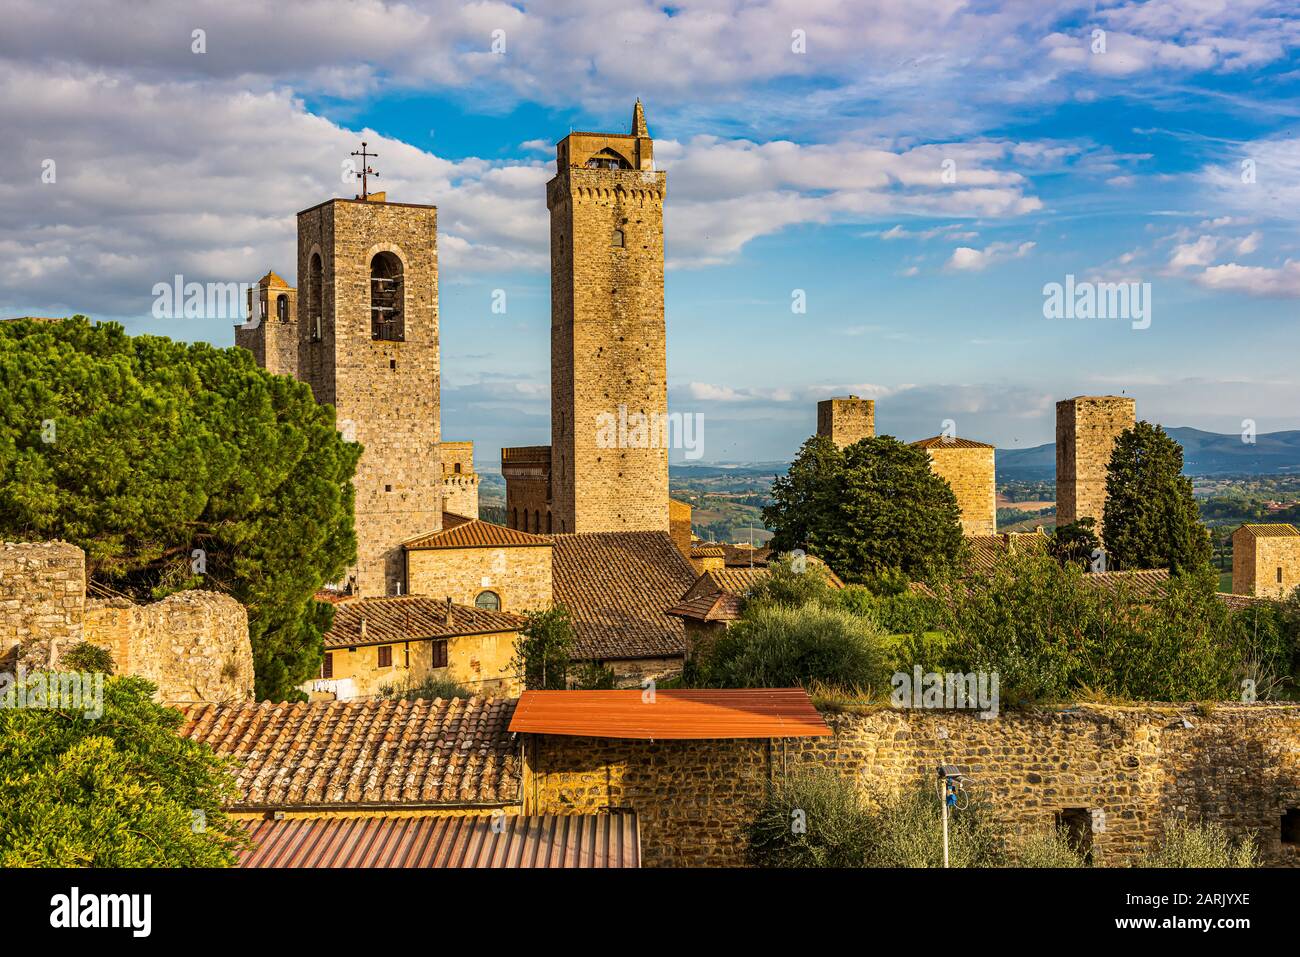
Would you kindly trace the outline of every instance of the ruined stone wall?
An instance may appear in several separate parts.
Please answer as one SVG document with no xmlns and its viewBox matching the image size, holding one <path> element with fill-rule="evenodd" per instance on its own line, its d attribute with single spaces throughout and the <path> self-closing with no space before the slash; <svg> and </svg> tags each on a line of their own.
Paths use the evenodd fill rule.
<svg viewBox="0 0 1300 957">
<path fill-rule="evenodd" d="M 1187 707 L 1124 707 L 1084 705 L 1069 711 L 1004 714 L 989 722 L 969 712 L 907 712 L 885 709 L 862 715 L 829 716 L 833 736 L 782 741 L 641 741 L 532 736 L 526 748 L 525 812 L 587 811 L 611 806 L 632 807 L 640 815 L 644 861 L 651 866 L 720 866 L 744 864 L 744 831 L 773 777 L 811 764 L 835 768 L 871 794 L 889 795 L 914 786 L 931 786 L 939 763 L 955 764 L 967 777 L 967 790 L 990 802 L 993 817 L 1018 830 L 1052 826 L 1056 813 L 1068 809 L 1099 810 L 1101 830 L 1092 835 L 1094 861 L 1106 865 L 1130 864 L 1155 841 L 1167 816 L 1219 821 L 1235 839 L 1255 830 L 1264 864 L 1300 865 L 1300 845 L 1281 842 L 1281 817 L 1287 809 L 1300 807 L 1300 706 L 1225 705 L 1204 716 Z"/>
<path fill-rule="evenodd" d="M 874 400 L 863 400 L 855 396 L 818 401 L 817 409 L 817 435 L 830 437 L 841 449 L 864 438 L 875 437 L 874 416 Z"/>
<path fill-rule="evenodd" d="M 439 356 L 437 288 L 436 208 L 383 202 L 334 200 L 298 214 L 298 245 L 300 288 L 299 378 L 311 385 L 318 402 L 334 404 L 340 431 L 365 447 L 354 481 L 356 491 L 355 522 L 358 541 L 355 593 L 364 596 L 392 594 L 399 583 L 405 588 L 403 541 L 441 528 L 442 477 L 439 456 Z M 381 252 L 394 253 L 403 264 L 404 341 L 373 340 L 370 306 L 370 262 Z M 322 336 L 315 342 L 313 325 L 305 315 L 313 298 L 309 262 L 314 250 L 323 256 Z"/>
<path fill-rule="evenodd" d="M 501 601 L 501 610 L 517 614 L 550 608 L 552 600 L 552 548 L 548 545 L 530 546 L 416 549 L 408 551 L 409 594 L 430 596 L 439 599 L 450 598 L 454 603 L 473 606 L 478 595 L 484 591 L 496 592 Z"/>
<path fill-rule="evenodd" d="M 1058 527 L 1088 516 L 1095 519 L 1097 531 L 1102 534 L 1107 472 L 1116 437 L 1135 423 L 1135 399 L 1121 396 L 1079 396 L 1056 404 L 1056 510 Z"/>
<path fill-rule="evenodd" d="M 929 448 L 932 470 L 949 483 L 956 497 L 961 514 L 962 533 L 967 536 L 996 534 L 996 503 L 995 450 L 992 446 L 954 443 L 951 447 L 936 445 Z"/>
<path fill-rule="evenodd" d="M 631 688 L 642 687 L 646 679 L 661 681 L 682 675 L 684 657 L 679 657 L 664 658 L 632 659 L 613 660 L 604 662 L 614 674 L 616 688 Z"/>
<path fill-rule="evenodd" d="M 184 591 L 147 605 L 136 605 L 121 599 L 87 602 L 84 639 L 108 649 L 114 657 L 115 673 L 141 675 L 158 685 L 160 700 L 167 703 L 252 701 L 254 678 L 247 612 L 239 602 L 226 595 L 205 591 Z"/>
<path fill-rule="evenodd" d="M 4 656 L 16 646 L 30 641 L 53 639 L 60 643 L 74 643 L 82 638 L 85 598 L 85 558 L 82 549 L 65 542 L 53 541 L 36 543 L 0 543 L 0 656 Z"/>
<path fill-rule="evenodd" d="M 552 441 L 551 502 L 555 532 L 669 530 L 667 441 L 637 434 L 633 417 L 624 441 L 620 423 L 614 448 L 598 431 L 603 417 L 645 416 L 654 423 L 667 414 L 664 302 L 663 206 L 667 176 L 650 168 L 594 169 L 563 165 L 548 185 L 547 200 L 551 215 L 552 287 Z M 639 140 L 620 143 L 610 139 L 633 163 Z"/>
</svg>

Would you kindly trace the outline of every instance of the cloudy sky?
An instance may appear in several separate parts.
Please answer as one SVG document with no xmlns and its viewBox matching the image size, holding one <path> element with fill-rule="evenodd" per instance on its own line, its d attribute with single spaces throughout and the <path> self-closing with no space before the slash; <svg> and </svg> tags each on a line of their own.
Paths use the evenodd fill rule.
<svg viewBox="0 0 1300 957">
<path fill-rule="evenodd" d="M 640 3 L 635 0 L 569 0 L 537 4 L 317 0 L 275 3 L 8 0 L 0 48 L 0 127 L 8 133 L 0 189 L 0 315 L 84 313 L 141 331 L 232 344 L 228 319 L 153 319 L 153 285 L 182 274 L 188 282 L 253 281 L 269 268 L 295 281 L 295 211 L 354 190 L 341 182 L 342 162 L 366 138 L 391 199 L 439 206 L 444 435 L 475 440 L 484 466 L 495 464 L 500 446 L 548 441 L 549 315 L 546 182 L 553 173 L 554 143 L 572 129 L 627 130 L 634 98 L 641 96 L 668 185 L 666 228 L 670 408 L 704 415 L 706 461 L 786 460 L 814 427 L 817 399 L 850 392 L 877 399 L 877 427 L 909 440 L 937 433 L 952 418 L 960 435 L 1014 448 L 1052 440 L 1054 400 L 1081 393 L 1128 392 L 1145 419 L 1233 433 L 1251 418 L 1261 431 L 1300 428 L 1300 124 L 1300 17 L 1294 3 L 1233 0 L 1074 3 L 917 0 Z M 1066 280 L 1150 283 L 1150 321 L 1044 318 L 1044 286 Z M 506 291 L 506 313 L 492 312 L 493 290 Z"/>
</svg>

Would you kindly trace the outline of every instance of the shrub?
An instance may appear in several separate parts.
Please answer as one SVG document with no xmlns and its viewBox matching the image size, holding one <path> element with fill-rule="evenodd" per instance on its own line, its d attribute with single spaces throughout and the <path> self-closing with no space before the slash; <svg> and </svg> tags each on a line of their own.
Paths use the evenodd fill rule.
<svg viewBox="0 0 1300 957">
<path fill-rule="evenodd" d="M 530 690 L 539 689 L 564 690 L 567 685 L 567 674 L 576 636 L 568 611 L 565 606 L 557 604 L 547 611 L 529 612 L 511 664 L 524 676 L 525 687 Z"/>
<path fill-rule="evenodd" d="M 924 785 L 906 792 L 884 805 L 879 812 L 875 838 L 868 855 L 868 865 L 878 867 L 943 867 L 942 812 L 936 783 L 933 787 Z M 991 821 L 986 804 L 973 800 L 966 808 L 949 812 L 949 867 L 993 867 L 1005 864 L 1004 837 L 1000 829 Z"/>
<path fill-rule="evenodd" d="M 1141 866 L 1173 868 L 1249 868 L 1257 866 L 1257 848 L 1253 832 L 1237 843 L 1231 841 L 1218 823 L 1196 824 L 1176 819 L 1165 822 L 1161 839 L 1157 847 L 1146 854 Z"/>
<path fill-rule="evenodd" d="M 814 768 L 777 779 L 747 831 L 749 860 L 753 865 L 765 867 L 865 867 L 873 831 L 873 816 L 861 801 L 851 781 L 823 768 Z"/>
<path fill-rule="evenodd" d="M 1008 863 L 1012 866 L 1027 868 L 1078 868 L 1088 866 L 1083 856 L 1071 841 L 1066 829 L 1058 827 L 1046 829 L 1032 830 L 1010 835 L 1007 842 Z"/>
<path fill-rule="evenodd" d="M 572 688 L 584 690 L 605 690 L 615 688 L 615 675 L 612 669 L 595 662 L 586 662 L 570 673 L 570 683 Z"/>
<path fill-rule="evenodd" d="M 391 684 L 382 686 L 380 690 L 381 697 L 408 701 L 423 700 L 466 698 L 474 697 L 476 693 L 446 677 L 427 676 L 419 682 L 413 684 L 409 680 L 403 684 Z"/>
<path fill-rule="evenodd" d="M 784 554 L 769 562 L 767 574 L 756 583 L 747 596 L 747 603 L 753 605 L 767 604 L 795 608 L 813 603 L 827 605 L 834 603 L 836 590 L 826 566 L 813 559 L 802 558 L 798 561 L 790 554 Z"/>
<path fill-rule="evenodd" d="M 86 641 L 81 641 L 62 653 L 60 657 L 60 669 L 112 675 L 114 670 L 114 663 L 111 654 L 107 649 Z"/>
<path fill-rule="evenodd" d="M 814 604 L 796 608 L 764 604 L 748 607 L 740 620 L 715 640 L 700 647 L 693 669 L 695 683 L 708 687 L 795 687 L 816 683 L 844 689 L 860 689 L 883 684 L 888 679 L 885 635 L 874 622 L 839 609 Z"/>
</svg>

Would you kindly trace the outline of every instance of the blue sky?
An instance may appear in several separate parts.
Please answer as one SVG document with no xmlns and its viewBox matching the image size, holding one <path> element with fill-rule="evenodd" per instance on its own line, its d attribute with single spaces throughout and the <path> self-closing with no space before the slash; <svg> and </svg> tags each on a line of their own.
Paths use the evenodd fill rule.
<svg viewBox="0 0 1300 957">
<path fill-rule="evenodd" d="M 233 342 L 228 319 L 152 319 L 152 286 L 179 273 L 195 281 L 253 281 L 270 267 L 294 280 L 294 212 L 331 195 L 348 195 L 339 167 L 364 136 L 391 198 L 440 206 L 443 434 L 475 440 L 483 465 L 492 466 L 500 446 L 548 441 L 549 305 L 544 184 L 553 171 L 553 144 L 572 128 L 627 130 L 633 100 L 640 95 L 668 182 L 666 224 L 670 407 L 704 415 L 706 461 L 786 460 L 813 429 L 817 399 L 850 392 L 877 399 L 877 426 L 908 440 L 934 434 L 951 418 L 961 435 L 1013 448 L 1052 440 L 1054 400 L 1081 393 L 1128 392 L 1144 419 L 1227 432 L 1299 428 L 1300 218 L 1300 22 L 1293 4 L 1216 0 L 1133 3 L 964 3 L 954 0 L 645 4 L 622 0 L 535 4 L 392 4 L 323 0 L 270 7 L 238 0 L 158 8 L 143 24 L 106 1 L 87 0 L 72 18 L 36 0 L 13 0 L 0 47 L 0 124 L 15 137 L 14 170 L 0 185 L 0 315 L 85 313 L 180 338 Z M 1044 319 L 1043 286 L 1075 279 L 1150 283 L 1152 321 Z M 495 289 L 507 291 L 507 313 L 490 311 Z M 795 289 L 806 295 L 807 312 L 791 312 Z"/>
</svg>

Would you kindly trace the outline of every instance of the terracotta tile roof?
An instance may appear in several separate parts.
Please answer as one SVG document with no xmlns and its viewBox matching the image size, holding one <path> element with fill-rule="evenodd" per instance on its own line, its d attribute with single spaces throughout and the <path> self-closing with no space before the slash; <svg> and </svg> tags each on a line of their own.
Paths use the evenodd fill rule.
<svg viewBox="0 0 1300 957">
<path fill-rule="evenodd" d="M 629 810 L 612 810 L 606 813 L 592 814 L 517 816 L 468 815 L 429 817 L 354 816 L 330 818 L 290 818 L 251 822 L 247 828 L 255 847 L 243 853 L 238 866 L 245 868 L 610 868 L 640 867 L 640 836 L 636 812 Z"/>
<path fill-rule="evenodd" d="M 777 738 L 804 736 L 829 736 L 831 732 L 803 688 L 769 689 L 675 689 L 658 691 L 650 702 L 644 699 L 641 689 L 590 691 L 527 691 L 521 696 L 510 723 L 511 732 L 626 739 L 672 740 L 685 739 Z"/>
<path fill-rule="evenodd" d="M 528 546 L 552 546 L 550 538 L 467 517 L 443 512 L 443 529 L 420 536 L 405 543 L 407 550 L 453 548 Z"/>
<path fill-rule="evenodd" d="M 288 286 L 287 282 L 279 276 L 273 270 L 269 270 L 267 274 L 260 279 L 258 283 L 259 287 L 276 287 L 293 288 Z"/>
<path fill-rule="evenodd" d="M 715 557 L 724 558 L 726 553 L 724 549 L 721 545 L 709 543 L 703 544 L 693 544 L 691 548 L 691 558 L 698 558 Z"/>
<path fill-rule="evenodd" d="M 743 607 L 743 600 L 737 596 L 719 592 L 715 592 L 684 600 L 665 612 L 671 616 L 702 621 L 733 621 L 740 618 Z"/>
<path fill-rule="evenodd" d="M 1284 523 L 1244 523 L 1240 528 L 1254 537 L 1287 537 L 1300 536 L 1300 531 L 1290 524 Z"/>
<path fill-rule="evenodd" d="M 1217 596 L 1223 604 L 1233 611 L 1239 611 L 1276 604 L 1276 600 L 1268 597 L 1218 592 Z"/>
<path fill-rule="evenodd" d="M 994 535 L 966 536 L 965 541 L 969 547 L 969 566 L 975 570 L 992 571 L 1010 553 L 1045 552 L 1048 544 L 1048 535 L 1036 532 L 1031 533 L 1006 533 Z"/>
<path fill-rule="evenodd" d="M 389 596 L 385 597 L 351 598 L 336 603 L 333 624 L 324 637 L 325 647 L 354 647 L 402 641 L 519 631 L 525 624 L 525 619 L 507 612 L 487 610 L 423 596 Z"/>
<path fill-rule="evenodd" d="M 971 449 L 975 448 L 994 449 L 992 445 L 958 437 L 947 437 L 938 435 L 932 437 L 916 441 L 909 444 L 918 447 L 928 449 L 940 448 L 945 449 Z"/>
<path fill-rule="evenodd" d="M 1114 592 L 1124 587 L 1141 598 L 1154 599 L 1162 596 L 1170 577 L 1168 569 L 1142 569 L 1144 570 L 1114 571 L 1088 573 L 1083 576 L 1083 584 Z"/>
<path fill-rule="evenodd" d="M 438 806 L 493 806 L 519 803 L 521 783 L 520 760 L 507 728 L 516 703 L 508 698 L 474 697 L 467 699 L 341 701 L 186 706 L 181 735 L 210 745 L 218 754 L 235 758 L 236 782 L 242 794 L 233 809 L 326 809 L 346 806 L 403 807 Z"/>
<path fill-rule="evenodd" d="M 737 545 L 724 543 L 725 562 L 728 567 L 736 566 L 745 567 L 752 565 L 756 567 L 766 565 L 772 555 L 772 549 L 765 547 L 750 547 L 746 545 Z"/>
<path fill-rule="evenodd" d="M 664 612 L 674 606 L 698 576 L 666 532 L 616 532 L 556 534 L 553 556 L 554 601 L 564 604 L 571 612 L 577 634 L 575 660 L 609 660 L 683 656 L 684 632 L 682 623 Z"/>
</svg>

